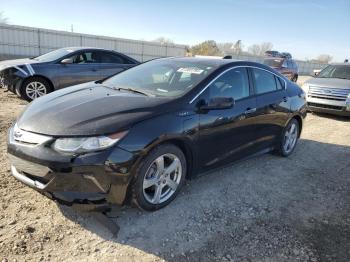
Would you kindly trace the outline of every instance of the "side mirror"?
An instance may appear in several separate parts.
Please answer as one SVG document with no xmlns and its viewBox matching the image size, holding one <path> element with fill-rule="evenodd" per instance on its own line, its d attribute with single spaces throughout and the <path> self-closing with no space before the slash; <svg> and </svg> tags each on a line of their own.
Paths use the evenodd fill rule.
<svg viewBox="0 0 350 262">
<path fill-rule="evenodd" d="M 321 70 L 319 69 L 315 69 L 313 70 L 314 76 L 318 76 Z"/>
<path fill-rule="evenodd" d="M 234 99 L 230 97 L 213 97 L 215 98 L 211 98 L 208 103 L 200 106 L 200 110 L 214 110 L 229 109 L 233 107 L 234 105 Z"/>
<path fill-rule="evenodd" d="M 73 59 L 71 58 L 67 58 L 65 59 L 64 59 L 59 63 L 64 64 L 73 64 Z"/>
</svg>

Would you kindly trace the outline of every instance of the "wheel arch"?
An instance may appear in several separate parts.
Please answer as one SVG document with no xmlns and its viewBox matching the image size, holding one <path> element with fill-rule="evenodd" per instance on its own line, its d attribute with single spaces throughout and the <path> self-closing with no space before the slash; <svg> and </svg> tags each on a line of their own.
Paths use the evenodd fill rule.
<svg viewBox="0 0 350 262">
<path fill-rule="evenodd" d="M 294 115 L 291 119 L 296 119 L 298 121 L 299 127 L 299 132 L 298 137 L 300 137 L 302 130 L 303 126 L 303 122 L 302 117 L 298 115 Z"/>
<path fill-rule="evenodd" d="M 48 82 L 50 86 L 51 92 L 55 90 L 53 82 L 47 77 L 39 74 L 34 74 L 36 75 L 32 75 L 24 79 L 21 84 L 21 89 L 22 91 L 24 87 L 24 83 L 25 83 L 31 79 L 36 78 L 41 78 Z"/>
</svg>

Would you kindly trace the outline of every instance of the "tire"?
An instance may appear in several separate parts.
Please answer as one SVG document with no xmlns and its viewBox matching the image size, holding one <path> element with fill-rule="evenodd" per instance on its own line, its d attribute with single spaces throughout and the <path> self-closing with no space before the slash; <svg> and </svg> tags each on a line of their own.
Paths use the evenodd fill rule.
<svg viewBox="0 0 350 262">
<path fill-rule="evenodd" d="M 169 204 L 176 196 L 180 190 L 185 180 L 187 167 L 186 159 L 183 153 L 179 148 L 172 144 L 163 144 L 153 149 L 149 153 L 141 162 L 137 172 L 136 177 L 132 185 L 132 202 L 140 209 L 148 211 L 154 211 L 162 208 Z M 172 171 L 168 173 L 166 171 L 170 166 Z M 169 180 L 173 181 L 170 184 Z"/>
<path fill-rule="evenodd" d="M 278 145 L 277 146 L 277 150 L 276 150 L 278 154 L 284 157 L 287 157 L 292 154 L 297 144 L 297 142 L 299 138 L 300 128 L 299 123 L 294 117 L 293 120 L 292 118 L 284 129 L 279 139 Z M 293 125 L 294 127 L 293 132 L 292 129 Z M 289 146 L 287 146 L 287 143 L 289 143 Z M 292 131 L 292 134 L 289 133 Z M 289 134 L 290 136 L 287 135 Z"/>
<path fill-rule="evenodd" d="M 31 101 L 35 99 L 51 92 L 51 87 L 48 81 L 43 78 L 39 77 L 33 77 L 24 81 L 21 87 L 20 94 L 22 98 L 30 102 Z"/>
<path fill-rule="evenodd" d="M 291 80 L 291 81 L 296 82 L 297 82 L 298 78 L 298 75 L 294 75 Z"/>
</svg>

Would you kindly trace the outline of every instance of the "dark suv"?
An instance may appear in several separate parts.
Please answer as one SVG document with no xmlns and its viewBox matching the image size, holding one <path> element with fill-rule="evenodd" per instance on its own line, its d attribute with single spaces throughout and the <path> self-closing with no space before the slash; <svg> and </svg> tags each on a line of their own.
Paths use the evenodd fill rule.
<svg viewBox="0 0 350 262">
<path fill-rule="evenodd" d="M 4 86 L 24 99 L 30 101 L 53 91 L 69 86 L 102 79 L 122 71 L 139 64 L 139 62 L 125 55 L 111 50 L 107 50 L 99 48 L 69 47 L 71 48 L 62 48 L 34 58 L 26 59 L 9 60 L 0 62 L 0 85 Z"/>
<path fill-rule="evenodd" d="M 264 59 L 263 64 L 267 65 L 271 67 L 279 72 L 291 80 L 291 81 L 296 82 L 298 78 L 298 67 L 295 61 L 294 60 L 287 57 L 269 57 Z"/>
</svg>

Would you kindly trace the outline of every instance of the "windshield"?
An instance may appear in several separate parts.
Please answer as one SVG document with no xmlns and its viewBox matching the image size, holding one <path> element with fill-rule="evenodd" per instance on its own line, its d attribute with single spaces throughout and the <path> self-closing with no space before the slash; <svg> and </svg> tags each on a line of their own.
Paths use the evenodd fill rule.
<svg viewBox="0 0 350 262">
<path fill-rule="evenodd" d="M 267 65 L 271 67 L 281 67 L 281 65 L 283 61 L 282 59 L 264 59 L 264 60 L 263 64 Z"/>
<path fill-rule="evenodd" d="M 37 60 L 43 62 L 47 62 L 54 61 L 72 52 L 73 52 L 73 50 L 67 49 L 59 49 L 54 51 L 53 51 L 37 57 L 36 57 L 32 59 Z"/>
<path fill-rule="evenodd" d="M 350 65 L 330 65 L 321 71 L 317 77 L 322 78 L 332 78 L 349 79 L 350 81 Z"/>
<path fill-rule="evenodd" d="M 131 89 L 155 96 L 160 96 L 173 97 L 182 95 L 190 90 L 209 75 L 216 68 L 211 65 L 208 65 L 202 62 L 198 63 L 191 61 L 178 61 L 171 59 L 165 60 L 156 60 L 145 63 L 118 74 L 104 81 L 103 84 L 109 87 L 117 89 Z"/>
</svg>

